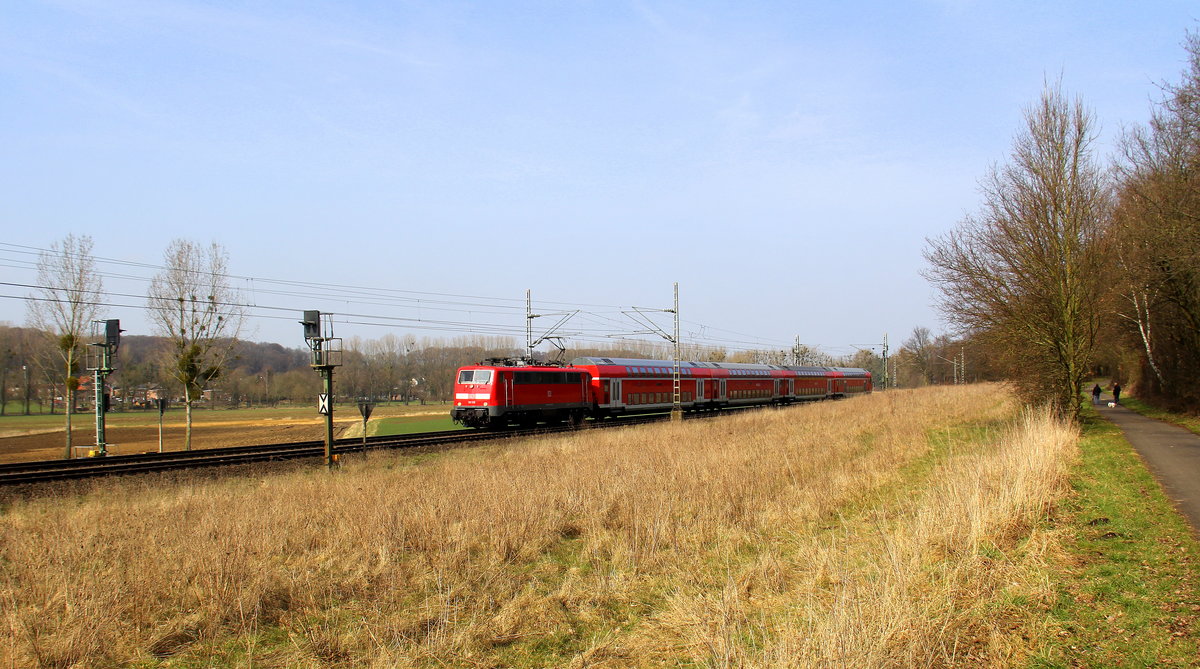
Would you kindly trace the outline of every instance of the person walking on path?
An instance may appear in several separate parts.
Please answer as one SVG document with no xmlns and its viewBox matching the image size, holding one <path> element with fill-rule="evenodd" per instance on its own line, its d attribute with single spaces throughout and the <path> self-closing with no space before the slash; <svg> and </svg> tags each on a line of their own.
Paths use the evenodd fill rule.
<svg viewBox="0 0 1200 669">
<path fill-rule="evenodd" d="M 1121 388 L 1120 383 L 1115 383 L 1112 390 L 1114 398 L 1114 403 L 1119 403 Z"/>
<path fill-rule="evenodd" d="M 1098 383 L 1094 385 L 1092 390 L 1093 404 L 1097 406 L 1100 402 L 1100 398 L 1102 390 Z"/>
</svg>

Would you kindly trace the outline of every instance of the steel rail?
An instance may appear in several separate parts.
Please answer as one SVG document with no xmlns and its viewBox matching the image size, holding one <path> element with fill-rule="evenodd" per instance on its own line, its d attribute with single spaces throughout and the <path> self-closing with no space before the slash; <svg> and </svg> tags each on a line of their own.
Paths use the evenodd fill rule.
<svg viewBox="0 0 1200 669">
<path fill-rule="evenodd" d="M 324 457 L 324 440 L 278 443 L 185 451 L 156 452 L 88 458 L 66 459 L 0 464 L 0 487 L 14 485 L 85 479 L 104 476 L 136 474 L 198 468 Z M 364 447 L 362 438 L 343 438 L 335 441 L 335 453 L 339 455 L 373 450 L 407 448 L 478 442 L 561 433 L 580 429 L 565 425 L 501 431 L 474 431 L 458 430 L 369 437 Z M 629 426 L 667 420 L 670 416 L 657 414 L 608 420 L 584 425 L 588 429 Z"/>
</svg>

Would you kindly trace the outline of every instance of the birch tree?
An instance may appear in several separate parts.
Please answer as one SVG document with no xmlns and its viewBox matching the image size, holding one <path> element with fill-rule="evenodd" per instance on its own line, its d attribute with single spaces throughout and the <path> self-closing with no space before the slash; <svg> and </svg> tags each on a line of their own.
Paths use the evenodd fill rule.
<svg viewBox="0 0 1200 669">
<path fill-rule="evenodd" d="M 158 332 L 170 341 L 168 366 L 171 377 L 183 386 L 186 418 L 185 449 L 192 450 L 193 405 L 210 385 L 221 376 L 230 360 L 245 319 L 245 308 L 238 303 L 239 295 L 231 285 L 227 272 L 228 254 L 220 245 L 214 243 L 207 247 L 182 239 L 175 239 L 164 253 L 164 269 L 151 280 L 147 309 Z"/>
<path fill-rule="evenodd" d="M 72 458 L 72 421 L 83 358 L 86 332 L 92 321 L 96 320 L 103 291 L 102 281 L 92 255 L 93 239 L 86 235 L 77 237 L 69 233 L 63 240 L 53 242 L 48 250 L 41 253 L 37 265 L 37 285 L 27 302 L 27 318 L 29 325 L 54 338 L 54 350 L 61 365 L 54 381 L 63 383 L 65 406 L 65 443 L 64 458 Z"/>
<path fill-rule="evenodd" d="M 1156 106 L 1147 125 L 1130 129 L 1123 138 L 1123 157 L 1117 168 L 1120 179 L 1120 217 L 1112 238 L 1122 251 L 1123 271 L 1119 281 L 1122 316 L 1129 325 L 1130 336 L 1142 348 L 1143 380 L 1140 390 L 1194 408 L 1200 405 L 1200 390 L 1194 380 L 1200 372 L 1200 36 L 1193 32 L 1187 38 L 1188 65 L 1179 84 L 1163 86 L 1164 97 Z"/>
</svg>

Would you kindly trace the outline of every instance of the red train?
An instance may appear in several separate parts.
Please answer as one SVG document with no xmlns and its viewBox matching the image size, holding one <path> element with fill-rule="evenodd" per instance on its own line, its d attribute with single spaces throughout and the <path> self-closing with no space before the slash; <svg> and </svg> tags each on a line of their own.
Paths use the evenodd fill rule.
<svg viewBox="0 0 1200 669">
<path fill-rule="evenodd" d="M 491 360 L 484 364 L 459 368 L 456 380 L 452 418 L 468 427 L 503 427 L 510 424 L 533 425 L 542 422 L 582 422 L 586 417 L 600 418 L 621 414 L 660 412 L 673 407 L 673 365 L 672 361 L 591 357 L 580 357 L 565 367 L 525 365 L 512 361 Z M 687 411 L 713 410 L 730 407 L 827 399 L 871 392 L 872 375 L 864 369 L 705 362 L 680 362 L 681 407 Z"/>
</svg>

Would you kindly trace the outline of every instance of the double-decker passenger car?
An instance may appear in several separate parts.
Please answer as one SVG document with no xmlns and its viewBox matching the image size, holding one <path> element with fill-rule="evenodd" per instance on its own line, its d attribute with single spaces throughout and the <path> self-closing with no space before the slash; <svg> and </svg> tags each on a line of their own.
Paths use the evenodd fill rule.
<svg viewBox="0 0 1200 669">
<path fill-rule="evenodd" d="M 870 373 L 863 369 L 688 361 L 680 363 L 680 405 L 685 411 L 709 410 L 727 407 L 833 398 L 867 392 L 872 389 Z M 571 366 L 588 371 L 592 380 L 593 416 L 668 409 L 673 406 L 673 361 L 587 357 L 574 360 Z"/>
<path fill-rule="evenodd" d="M 586 417 L 600 418 L 614 415 L 668 410 L 674 406 L 674 365 L 672 361 L 592 357 L 582 357 L 566 367 L 533 366 L 498 360 L 459 369 L 456 381 L 453 420 L 469 427 L 501 427 L 511 424 L 531 425 L 540 422 L 580 422 Z M 680 365 L 680 407 L 687 411 L 713 410 L 729 407 L 828 399 L 872 391 L 871 373 L 859 368 L 818 367 L 681 361 Z"/>
</svg>

